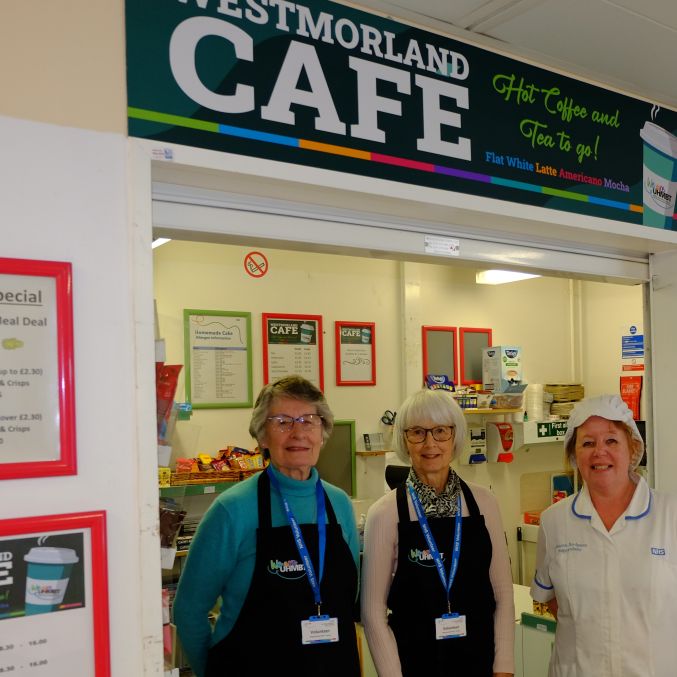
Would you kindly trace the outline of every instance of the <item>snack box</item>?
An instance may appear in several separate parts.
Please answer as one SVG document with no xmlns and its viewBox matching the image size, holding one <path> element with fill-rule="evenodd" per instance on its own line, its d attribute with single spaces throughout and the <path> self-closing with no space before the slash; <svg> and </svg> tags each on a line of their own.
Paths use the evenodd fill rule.
<svg viewBox="0 0 677 677">
<path fill-rule="evenodd" d="M 483 349 L 482 358 L 483 389 L 498 393 L 506 391 L 509 387 L 522 383 L 522 350 L 520 346 L 495 346 Z"/>
</svg>

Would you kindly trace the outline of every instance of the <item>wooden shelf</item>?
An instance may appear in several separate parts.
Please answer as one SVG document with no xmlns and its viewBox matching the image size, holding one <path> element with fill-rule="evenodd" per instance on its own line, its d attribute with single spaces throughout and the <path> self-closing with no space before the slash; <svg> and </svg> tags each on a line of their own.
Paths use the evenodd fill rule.
<svg viewBox="0 0 677 677">
<path fill-rule="evenodd" d="M 392 450 L 365 450 L 361 451 L 357 451 L 355 452 L 357 456 L 362 456 L 366 457 L 371 456 L 382 456 L 390 452 Z"/>
<path fill-rule="evenodd" d="M 218 494 L 228 490 L 240 482 L 238 481 L 225 481 L 206 484 L 178 485 L 167 487 L 159 488 L 160 496 L 164 498 L 179 498 L 187 496 Z"/>
<path fill-rule="evenodd" d="M 493 408 L 486 408 L 484 409 L 463 409 L 463 413 L 466 415 L 482 415 L 503 414 L 507 414 L 518 413 L 524 411 L 520 408 L 507 408 L 503 409 Z"/>
</svg>

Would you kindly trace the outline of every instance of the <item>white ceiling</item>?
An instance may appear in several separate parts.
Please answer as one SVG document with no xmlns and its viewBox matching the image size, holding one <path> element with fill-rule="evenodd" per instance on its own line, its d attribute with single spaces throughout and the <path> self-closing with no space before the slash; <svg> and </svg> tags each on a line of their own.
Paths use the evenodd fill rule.
<svg viewBox="0 0 677 677">
<path fill-rule="evenodd" d="M 414 0 L 354 0 L 355 4 L 439 30 L 485 47 L 501 49 L 518 58 L 522 58 L 623 91 L 635 97 L 647 99 L 677 110 L 677 0 Z"/>
</svg>

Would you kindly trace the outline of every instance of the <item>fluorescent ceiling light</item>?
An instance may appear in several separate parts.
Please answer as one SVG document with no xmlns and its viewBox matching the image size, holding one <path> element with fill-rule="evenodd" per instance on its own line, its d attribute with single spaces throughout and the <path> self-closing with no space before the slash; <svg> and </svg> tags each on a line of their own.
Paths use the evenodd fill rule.
<svg viewBox="0 0 677 677">
<path fill-rule="evenodd" d="M 169 238 L 156 238 L 152 243 L 152 247 L 153 249 L 162 245 L 172 240 Z"/>
<path fill-rule="evenodd" d="M 476 283 L 494 285 L 507 283 L 541 276 L 538 275 L 502 270 L 491 269 L 493 270 L 480 271 L 476 273 Z"/>
</svg>

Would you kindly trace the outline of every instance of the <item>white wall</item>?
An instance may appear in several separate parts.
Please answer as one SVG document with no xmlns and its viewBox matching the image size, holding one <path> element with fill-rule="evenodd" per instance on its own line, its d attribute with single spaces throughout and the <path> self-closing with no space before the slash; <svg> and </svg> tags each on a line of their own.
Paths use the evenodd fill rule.
<svg viewBox="0 0 677 677">
<path fill-rule="evenodd" d="M 184 308 L 245 311 L 252 313 L 253 356 L 252 363 L 254 398 L 263 385 L 261 312 L 318 314 L 323 316 L 325 392 L 337 419 L 357 419 L 357 434 L 376 431 L 384 409 L 397 407 L 401 398 L 400 387 L 398 266 L 397 262 L 267 249 L 263 250 L 269 262 L 269 271 L 263 278 L 253 278 L 245 272 L 243 262 L 246 255 L 253 248 L 172 241 L 154 251 L 155 294 L 161 335 L 166 341 L 167 363 L 184 364 L 183 327 L 182 313 Z M 253 443 L 248 431 L 251 409 L 195 410 L 190 422 L 178 422 L 176 429 L 177 454 L 212 453 L 228 445 L 251 447 Z M 336 320 L 376 322 L 377 386 L 335 386 L 334 324 Z M 176 400 L 184 399 L 183 371 Z"/>
<path fill-rule="evenodd" d="M 138 458 L 135 371 L 135 342 L 132 303 L 131 239 L 126 202 L 126 140 L 123 135 L 79 130 L 0 117 L 0 221 L 3 235 L 2 253 L 4 257 L 68 261 L 73 265 L 74 356 L 78 475 L 68 477 L 4 480 L 1 488 L 0 519 L 99 510 L 107 511 L 112 661 L 113 675 L 124 676 L 141 674 L 143 642 L 139 542 Z M 160 631 L 158 582 L 157 626 Z"/>
<path fill-rule="evenodd" d="M 324 326 L 324 370 L 327 396 L 337 417 L 357 419 L 357 434 L 376 431 L 384 408 L 395 409 L 408 393 L 402 390 L 403 351 L 419 386 L 421 381 L 420 324 L 416 332 L 416 351 L 402 341 L 400 291 L 406 280 L 397 261 L 289 251 L 264 248 L 270 272 L 262 278 L 252 278 L 244 271 L 243 260 L 250 247 L 173 241 L 154 251 L 155 292 L 161 335 L 166 341 L 168 363 L 184 364 L 182 309 L 186 308 L 251 311 L 254 349 L 253 376 L 255 394 L 262 387 L 261 312 L 322 314 Z M 525 357 L 525 380 L 537 383 L 571 381 L 569 293 L 569 281 L 562 278 L 539 278 L 497 287 L 475 285 L 473 268 L 450 265 L 419 264 L 418 268 L 422 290 L 419 300 L 411 303 L 421 324 L 493 328 L 494 344 L 513 343 L 523 346 Z M 373 387 L 335 386 L 334 349 L 334 322 L 339 319 L 376 322 L 377 385 Z M 191 422 L 177 424 L 178 452 L 210 452 L 229 444 L 247 446 L 251 443 L 247 430 L 250 412 L 246 409 L 195 410 Z M 609 330 L 597 334 L 598 344 L 614 341 Z M 182 375 L 176 399 L 184 398 Z M 619 286 L 619 293 L 632 288 Z M 602 358 L 610 351 L 600 350 Z"/>
<path fill-rule="evenodd" d="M 582 282 L 581 327 L 583 347 L 582 354 L 582 367 L 587 386 L 586 393 L 592 396 L 609 392 L 619 392 L 619 377 L 623 375 L 643 375 L 642 371 L 622 372 L 621 337 L 627 334 L 627 328 L 631 325 L 635 325 L 643 331 L 643 316 L 642 285 L 626 286 L 594 282 Z M 608 341 L 598 340 L 605 336 L 609 337 Z M 646 413 L 643 408 L 641 414 L 643 418 Z"/>
</svg>

